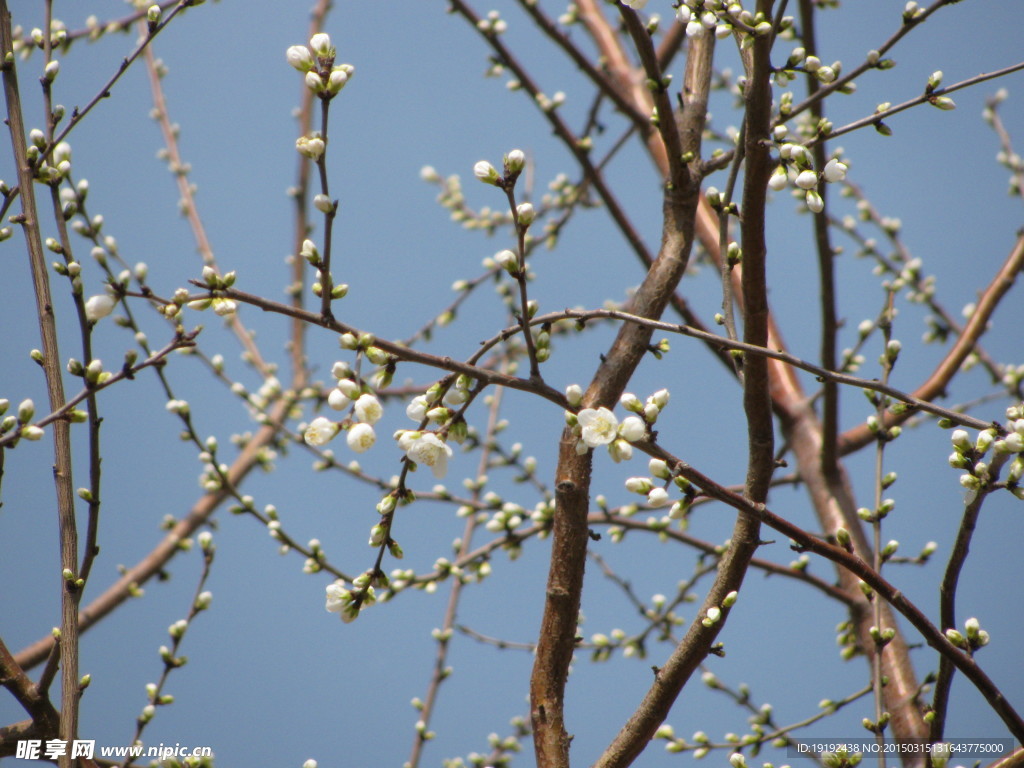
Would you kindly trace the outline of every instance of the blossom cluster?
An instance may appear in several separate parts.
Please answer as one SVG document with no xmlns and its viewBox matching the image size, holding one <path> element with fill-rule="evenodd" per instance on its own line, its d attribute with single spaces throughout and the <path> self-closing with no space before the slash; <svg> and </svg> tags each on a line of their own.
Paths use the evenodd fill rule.
<svg viewBox="0 0 1024 768">
<path fill-rule="evenodd" d="M 824 207 L 824 201 L 817 190 L 820 182 L 832 183 L 844 181 L 849 166 L 837 158 L 831 158 L 819 172 L 814 170 L 812 153 L 800 143 L 786 141 L 788 128 L 783 124 L 776 127 L 774 134 L 776 141 L 780 142 L 779 151 L 780 161 L 769 180 L 769 187 L 777 192 L 786 188 L 787 184 L 792 183 L 798 192 L 803 192 L 807 207 L 814 213 L 820 213 Z"/>
<path fill-rule="evenodd" d="M 744 9 L 739 2 L 720 0 L 687 0 L 676 5 L 676 18 L 679 23 L 685 25 L 685 34 L 692 39 L 698 39 L 709 33 L 714 34 L 719 40 L 728 37 L 737 31 L 758 36 L 769 35 L 772 31 L 772 23 L 760 13 L 756 14 Z M 787 18 L 784 26 L 791 26 L 791 20 Z M 634 3 L 629 3 L 633 8 L 638 6 Z"/>
<path fill-rule="evenodd" d="M 1007 473 L 1006 488 L 1019 498 L 1024 499 L 1024 488 L 1019 484 L 1024 471 L 1024 404 L 1007 408 L 1007 434 L 1001 437 L 995 429 L 982 430 L 973 442 L 967 430 L 960 429 L 954 430 L 951 436 L 954 451 L 948 459 L 953 468 L 966 470 L 960 477 L 960 484 L 969 491 L 973 493 L 982 489 L 992 481 L 992 459 L 986 458 L 990 450 L 997 456 L 1014 455 Z"/>
<path fill-rule="evenodd" d="M 350 449 L 358 453 L 363 453 L 373 446 L 376 440 L 376 436 L 373 426 L 383 417 L 383 409 L 378 399 L 372 394 L 364 391 L 360 385 L 350 378 L 351 371 L 345 363 L 339 362 L 334 365 L 332 372 L 336 379 L 336 386 L 328 393 L 327 402 L 330 408 L 337 411 L 351 411 L 350 418 L 340 423 L 323 416 L 315 418 L 304 430 L 304 441 L 311 446 L 321 447 L 329 443 L 343 427 L 347 427 L 346 441 Z"/>
<path fill-rule="evenodd" d="M 491 163 L 485 160 L 478 161 L 474 166 L 474 174 L 476 178 L 484 183 L 496 186 L 503 189 L 512 187 L 524 168 L 526 160 L 525 153 L 519 149 L 514 149 L 505 156 L 503 162 L 504 173 L 499 172 Z"/>
<path fill-rule="evenodd" d="M 0 398 L 0 436 L 17 430 L 21 437 L 33 441 L 40 440 L 44 435 L 44 429 L 31 423 L 35 415 L 35 409 L 34 402 L 30 399 L 23 400 L 18 407 L 16 416 L 12 414 L 6 414 L 10 404 L 9 400 L 5 398 Z"/>
<path fill-rule="evenodd" d="M 666 388 L 652 394 L 643 404 L 633 393 L 625 393 L 619 401 L 631 414 L 620 423 L 612 411 L 605 407 L 580 409 L 578 413 L 566 412 L 567 419 L 579 436 L 575 451 L 580 455 L 593 448 L 607 446 L 610 456 L 616 463 L 632 458 L 632 444 L 645 439 L 648 432 L 648 426 L 656 422 L 661 410 L 667 405 L 670 395 Z M 583 395 L 582 388 L 574 384 L 567 388 L 566 395 L 570 405 L 579 405 Z"/>
<path fill-rule="evenodd" d="M 669 515 L 669 519 L 680 519 L 684 517 L 689 507 L 689 500 L 685 499 L 672 503 L 667 488 L 669 481 L 674 482 L 678 489 L 685 493 L 692 494 L 692 490 L 685 478 L 676 477 L 665 461 L 661 459 L 654 458 L 649 461 L 648 469 L 651 477 L 638 476 L 629 478 L 625 481 L 625 488 L 632 493 L 646 496 L 648 505 L 655 509 L 673 503 Z"/>
<path fill-rule="evenodd" d="M 315 94 L 326 100 L 334 97 L 344 88 L 354 73 L 354 67 L 348 63 L 335 65 L 336 49 L 332 44 L 329 36 L 325 32 L 312 35 L 308 46 L 298 45 L 290 46 L 286 52 L 287 61 L 292 67 L 305 74 L 305 85 Z"/>
<path fill-rule="evenodd" d="M 362 574 L 354 579 L 351 589 L 346 587 L 344 582 L 340 580 L 334 582 L 326 587 L 326 611 L 339 613 L 342 622 L 349 623 L 357 618 L 361 609 L 376 602 L 376 597 L 369 574 Z"/>
</svg>

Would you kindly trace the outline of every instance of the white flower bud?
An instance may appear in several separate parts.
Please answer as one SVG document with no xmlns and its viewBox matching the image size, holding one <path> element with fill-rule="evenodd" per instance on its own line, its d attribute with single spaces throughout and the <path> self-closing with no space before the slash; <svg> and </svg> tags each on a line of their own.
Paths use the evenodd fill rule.
<svg viewBox="0 0 1024 768">
<path fill-rule="evenodd" d="M 506 160 L 506 165 L 510 173 L 517 173 L 521 172 L 525 165 L 525 153 L 521 150 L 515 149 L 508 153 Z"/>
<path fill-rule="evenodd" d="M 338 425 L 325 417 L 318 417 L 307 427 L 304 433 L 304 439 L 307 444 L 318 447 L 325 445 L 335 437 L 339 429 Z"/>
<path fill-rule="evenodd" d="M 806 192 L 805 199 L 807 206 L 813 213 L 820 213 L 824 207 L 824 202 L 819 193 L 813 189 Z"/>
<path fill-rule="evenodd" d="M 330 74 L 327 86 L 328 90 L 333 94 L 339 93 L 345 86 L 349 80 L 349 76 L 347 72 L 340 68 L 334 68 Z"/>
<path fill-rule="evenodd" d="M 325 33 L 317 33 L 310 38 L 309 46 L 316 55 L 323 58 L 329 58 L 334 56 L 335 50 L 331 43 L 329 35 Z"/>
<path fill-rule="evenodd" d="M 834 158 L 829 160 L 824 169 L 822 174 L 825 181 L 831 183 L 841 181 L 845 179 L 848 166 Z"/>
<path fill-rule="evenodd" d="M 91 297 L 86 301 L 84 309 L 87 321 L 94 323 L 107 316 L 112 312 L 116 304 L 116 300 L 112 297 L 106 294 L 99 294 Z"/>
<path fill-rule="evenodd" d="M 376 440 L 376 436 L 372 426 L 366 422 L 362 422 L 351 426 L 346 437 L 346 441 L 350 449 L 357 453 L 363 453 L 372 447 Z"/>
<path fill-rule="evenodd" d="M 299 153 L 317 162 L 325 151 L 325 141 L 317 134 L 315 133 L 309 136 L 303 136 L 296 140 L 296 148 Z"/>
<path fill-rule="evenodd" d="M 795 181 L 796 186 L 805 190 L 810 190 L 816 187 L 818 180 L 817 175 L 814 171 L 806 170 L 799 173 L 796 178 Z"/>
<path fill-rule="evenodd" d="M 533 205 L 529 202 L 518 205 L 516 211 L 520 227 L 529 227 L 536 218 L 536 213 Z"/>
<path fill-rule="evenodd" d="M 35 409 L 34 402 L 30 399 L 25 399 L 19 404 L 17 417 L 20 423 L 27 423 L 31 421 L 35 413 Z"/>
<path fill-rule="evenodd" d="M 320 75 L 316 71 L 312 70 L 306 73 L 304 81 L 307 88 L 314 93 L 321 93 L 324 89 L 324 82 Z"/>
<path fill-rule="evenodd" d="M 488 184 L 497 185 L 501 178 L 497 170 L 487 161 L 481 160 L 474 165 L 474 175 L 481 181 Z"/>
<path fill-rule="evenodd" d="M 647 495 L 649 505 L 655 508 L 665 506 L 671 502 L 667 491 L 663 488 L 659 487 L 655 487 L 650 490 Z"/>
<path fill-rule="evenodd" d="M 572 384 L 567 387 L 565 392 L 568 403 L 572 406 L 577 406 L 581 403 L 583 395 L 583 391 L 579 384 Z"/>
<path fill-rule="evenodd" d="M 315 67 L 311 51 L 305 46 L 296 45 L 288 48 L 286 52 L 287 61 L 293 67 L 301 72 L 308 72 Z"/>
<path fill-rule="evenodd" d="M 333 389 L 328 396 L 328 404 L 333 410 L 340 411 L 347 409 L 351 405 L 351 400 L 339 389 Z"/>
<path fill-rule="evenodd" d="M 768 184 L 771 189 L 777 192 L 784 189 L 788 180 L 788 175 L 785 166 L 780 164 L 774 171 L 769 180 Z"/>
<path fill-rule="evenodd" d="M 644 438 L 646 434 L 646 424 L 639 416 L 627 416 L 619 426 L 619 433 L 622 438 L 629 442 L 635 442 Z"/>
<path fill-rule="evenodd" d="M 649 478 L 643 477 L 630 477 L 625 482 L 625 487 L 627 491 L 639 494 L 646 495 L 653 489 L 653 484 Z"/>
</svg>

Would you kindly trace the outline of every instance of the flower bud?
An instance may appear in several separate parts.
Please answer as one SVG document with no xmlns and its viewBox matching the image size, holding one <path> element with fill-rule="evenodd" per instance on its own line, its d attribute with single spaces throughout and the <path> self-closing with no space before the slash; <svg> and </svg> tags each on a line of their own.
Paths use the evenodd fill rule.
<svg viewBox="0 0 1024 768">
<path fill-rule="evenodd" d="M 482 182 L 493 185 L 498 185 L 501 179 L 501 177 L 496 169 L 487 161 L 481 160 L 474 165 L 474 175 Z"/>
<path fill-rule="evenodd" d="M 643 477 L 631 477 L 625 481 L 625 487 L 629 492 L 646 495 L 654 488 L 653 484 L 649 478 Z"/>
<path fill-rule="evenodd" d="M 505 163 L 507 171 L 511 174 L 517 174 L 521 172 L 525 165 L 525 155 L 523 151 L 518 149 L 514 149 L 507 155 Z"/>
<path fill-rule="evenodd" d="M 574 407 L 579 405 L 581 403 L 583 395 L 583 391 L 579 384 L 571 384 L 566 389 L 565 395 L 569 404 Z"/>
<path fill-rule="evenodd" d="M 20 404 L 18 408 L 18 421 L 23 424 L 30 422 L 35 414 L 35 407 L 33 401 L 30 399 L 25 399 Z"/>
<path fill-rule="evenodd" d="M 810 190 L 816 187 L 818 182 L 817 174 L 813 171 L 809 170 L 804 170 L 798 174 L 795 180 L 796 187 L 806 190 Z"/>
<path fill-rule="evenodd" d="M 829 160 L 822 172 L 822 176 L 826 182 L 833 183 L 845 179 L 848 166 L 834 158 Z"/>
<path fill-rule="evenodd" d="M 334 68 L 330 74 L 328 81 L 327 88 L 331 94 L 338 94 L 345 86 L 349 80 L 349 76 L 347 72 L 340 68 Z"/>
<path fill-rule="evenodd" d="M 526 202 L 518 205 L 516 210 L 518 220 L 520 227 L 525 228 L 529 227 L 536 218 L 536 213 L 534 207 L 531 203 Z"/>
<path fill-rule="evenodd" d="M 309 45 L 310 49 L 319 57 L 324 58 L 330 58 L 334 56 L 336 52 L 334 46 L 332 46 L 329 35 L 325 33 L 317 33 L 310 38 Z"/>
<path fill-rule="evenodd" d="M 313 69 L 315 65 L 310 50 L 306 46 L 296 45 L 288 48 L 286 52 L 286 57 L 289 64 L 300 72 L 306 73 Z"/>
<path fill-rule="evenodd" d="M 774 191 L 778 192 L 784 189 L 788 180 L 788 174 L 784 165 L 780 165 L 776 167 L 768 182 L 769 187 Z"/>
</svg>

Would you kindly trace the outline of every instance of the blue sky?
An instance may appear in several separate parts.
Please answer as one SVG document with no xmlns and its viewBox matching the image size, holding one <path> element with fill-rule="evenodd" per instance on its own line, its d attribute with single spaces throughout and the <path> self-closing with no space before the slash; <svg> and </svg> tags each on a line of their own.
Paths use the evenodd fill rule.
<svg viewBox="0 0 1024 768">
<path fill-rule="evenodd" d="M 472 180 L 472 164 L 521 146 L 535 163 L 537 195 L 560 172 L 576 177 L 571 160 L 524 97 L 485 77 L 487 49 L 472 29 L 438 2 L 338 3 L 325 29 L 357 75 L 331 108 L 331 189 L 341 203 L 336 232 L 336 277 L 352 287 L 338 315 L 383 337 L 404 338 L 452 301 L 451 282 L 480 275 L 482 258 L 511 245 L 510 237 L 461 231 L 418 175 L 423 164 L 463 177 L 468 205 L 500 207 L 501 194 Z M 212 745 L 221 764 L 299 765 L 312 756 L 323 766 L 401 765 L 410 751 L 416 714 L 408 701 L 424 694 L 448 589 L 404 594 L 346 626 L 323 610 L 325 576 L 303 574 L 301 556 L 282 555 L 255 519 L 218 513 L 211 610 L 197 619 L 181 649 L 191 662 L 170 677 L 176 704 L 161 708 L 146 733 L 147 743 Z M 294 120 L 301 78 L 283 59 L 287 46 L 306 42 L 307 4 L 221 1 L 191 10 L 158 38 L 155 50 L 167 65 L 166 94 L 218 263 L 238 272 L 240 289 L 281 300 L 293 230 L 287 190 L 295 178 Z M 850 156 L 850 174 L 883 213 L 903 220 L 905 243 L 937 279 L 939 297 L 954 314 L 977 296 L 1011 247 L 1022 223 L 1021 200 L 1006 197 L 1007 171 L 994 162 L 999 142 L 979 116 L 985 99 L 1002 86 L 1011 92 L 1001 114 L 1009 129 L 1024 125 L 1020 73 L 957 94 L 953 113 L 923 106 L 890 119 L 892 138 L 864 130 L 836 141 Z M 90 212 L 102 214 L 128 263 L 147 262 L 152 285 L 166 296 L 201 269 L 187 224 L 177 214 L 174 180 L 155 156 L 160 144 L 144 72 L 136 66 L 71 136 L 76 177 L 90 179 Z M 105 446 L 101 551 L 86 600 L 153 548 L 164 515 L 183 516 L 198 498 L 200 465 L 150 375 L 101 395 Z M 729 654 L 708 664 L 731 687 L 747 682 L 757 703 L 771 701 L 780 724 L 804 719 L 824 697 L 840 699 L 868 681 L 864 662 L 840 662 L 833 633 L 844 612 L 806 587 L 751 572 L 723 637 Z M 201 568 L 196 552 L 175 558 L 162 580 L 83 637 L 81 669 L 94 677 L 83 704 L 81 735 L 114 746 L 130 738 L 147 683 L 158 678 L 166 628 L 186 612 Z M 7 453 L 0 516 L 0 632 L 13 651 L 46 634 L 59 617 L 56 526 L 50 482 L 51 447 L 45 440 Z M 948 84 L 1017 62 L 1021 48 L 1004 3 L 978 0 L 945 8 L 895 49 L 896 69 L 863 77 L 856 94 L 829 102 L 835 125 L 868 115 L 880 101 L 900 102 L 917 95 L 936 68 Z M 727 484 L 743 478 L 745 426 L 736 417 L 741 392 L 701 346 L 677 337 L 665 362 L 643 364 L 631 389 L 642 397 L 663 386 L 674 396 L 658 428 L 667 447 Z M 964 501 L 945 434 L 925 423 L 894 444 L 885 460 L 902 475 L 884 534 L 912 555 L 931 539 L 941 546 L 929 566 L 892 569 L 903 590 L 935 617 L 937 586 Z M 492 647 L 456 634 L 425 763 L 486 750 L 488 733 L 509 734 L 509 719 L 528 714 L 529 653 Z M 273 474 L 251 476 L 244 488 L 260 505 L 274 504 L 297 541 L 320 538 L 332 561 L 355 573 L 373 563 L 366 541 L 378 493 L 331 473 L 312 474 L 310 455 L 294 445 Z M 961 587 L 959 616 L 977 615 L 994 639 L 979 660 L 1011 697 L 1024 688 L 1020 658 L 1021 615 L 1020 504 L 1004 493 L 986 504 Z M 623 242 L 598 209 L 580 214 L 556 251 L 534 256 L 532 293 L 547 310 L 619 300 L 643 277 Z M 645 660 L 619 658 L 596 666 L 580 653 L 568 692 L 574 763 L 590 764 L 635 706 L 669 647 L 655 644 Z M 817 356 L 814 258 L 809 221 L 783 193 L 772 208 L 769 236 L 773 310 L 795 355 Z M 536 640 L 548 544 L 533 540 L 518 560 L 495 556 L 492 578 L 465 591 L 459 620 L 481 634 L 523 644 Z M 0 397 L 45 403 L 44 381 L 27 352 L 39 344 L 21 235 L 0 246 L 5 290 L 0 306 Z M 694 571 L 693 553 L 634 534 L 617 546 L 606 537 L 594 547 L 643 599 L 673 592 Z M 852 66 L 896 30 L 902 3 L 873 0 L 822 13 L 822 58 Z M 175 359 L 169 373 L 177 395 L 190 401 L 198 429 L 230 451 L 230 435 L 255 429 L 245 409 L 193 359 Z M 509 21 L 508 41 L 549 93 L 566 91 L 565 115 L 578 127 L 589 95 L 573 68 L 533 32 L 513 1 L 492 2 Z M 422 502 L 403 511 L 395 528 L 409 568 L 426 572 L 464 528 L 451 506 Z M 73 50 L 63 63 L 54 98 L 69 107 L 86 103 L 132 48 L 134 35 L 116 35 Z M 505 446 L 521 441 L 549 485 L 563 416 L 555 407 L 507 394 Z M 636 227 L 653 247 L 659 235 L 659 181 L 638 149 L 624 151 L 607 172 Z M 427 349 L 463 358 L 506 323 L 501 303 L 486 285 Z M 678 734 L 744 732 L 747 714 L 694 681 L 668 719 Z M 849 243 L 838 265 L 848 346 L 861 319 L 877 315 L 883 293 Z M 642 627 L 630 603 L 589 564 L 582 634 Z M 558 344 L 544 374 L 555 388 L 589 380 L 612 330 Z M 911 390 L 943 352 L 919 344 L 925 312 L 903 301 L 895 332 L 906 346 L 893 385 Z M 991 737 L 1006 731 L 961 678 L 954 687 L 950 736 Z M 984 344 L 995 360 L 1019 363 L 1024 303 L 1011 294 Z M 196 316 L 207 352 L 224 354 L 228 372 L 254 390 L 259 384 L 214 315 Z M 395 402 L 364 465 L 385 479 L 400 469 L 389 432 L 409 423 Z M 285 364 L 286 322 L 250 309 L 242 313 L 266 355 Z M 641 458 L 621 467 L 597 455 L 597 493 L 624 504 L 623 479 L 647 471 Z M 681 289 L 708 321 L 721 302 L 714 275 L 704 266 Z M 727 538 L 734 515 L 710 504 L 695 514 L 691 533 L 717 543 Z M 39 124 L 38 56 L 18 67 L 30 128 Z M 333 334 L 311 333 L 309 352 L 321 379 L 342 355 Z M 110 1 L 56 8 L 71 30 L 89 15 L 118 18 L 127 7 Z M 781 489 L 771 499 L 777 513 L 816 530 L 802 494 Z M 98 356 L 113 367 L 133 340 L 110 323 L 97 334 Z M 812 732 L 820 736 L 860 736 L 866 701 Z M 871 500 L 872 458 L 862 454 L 848 464 L 860 504 Z M 64 357 L 77 356 L 68 299 L 55 282 Z M 537 496 L 495 470 L 492 490 L 531 509 Z M 858 392 L 844 396 L 843 425 L 852 427 L 869 413 Z M 457 456 L 445 483 L 454 491 L 476 465 L 476 456 Z M 988 389 L 976 370 L 949 393 L 954 403 Z M 637 764 L 658 767 L 689 760 L 652 745 Z M 722 131 L 737 118 L 725 96 L 712 102 L 713 125 Z M 16 24 L 40 25 L 39 9 L 21 0 L 12 4 Z M 395 380 L 428 385 L 436 373 L 401 365 Z M 82 247 L 87 294 L 101 291 L 101 277 Z M 166 339 L 166 325 L 143 312 L 145 328 L 157 346 Z M 760 553 L 783 564 L 794 558 L 784 540 Z M 0 723 L 24 716 L 10 698 L 0 698 Z M 1004 402 L 978 407 L 980 418 L 1002 418 Z M 922 649 L 915 652 L 921 677 L 936 661 Z M 647 10 L 671 17 L 667 1 L 651 0 Z M 414 487 L 429 490 L 435 480 L 421 469 Z M 79 450 L 75 484 L 85 483 L 84 451 Z M 813 561 L 811 571 L 831 581 L 831 566 Z M 0 173 L 11 184 L 13 165 L 4 152 Z M 862 374 L 876 377 L 875 347 Z M 518 765 L 532 763 L 528 741 Z"/>
</svg>

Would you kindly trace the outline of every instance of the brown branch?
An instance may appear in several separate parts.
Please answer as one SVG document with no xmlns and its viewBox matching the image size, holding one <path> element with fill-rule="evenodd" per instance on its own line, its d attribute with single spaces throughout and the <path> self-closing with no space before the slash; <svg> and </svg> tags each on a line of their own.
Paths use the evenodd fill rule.
<svg viewBox="0 0 1024 768">
<path fill-rule="evenodd" d="M 49 285 L 48 268 L 44 254 L 34 188 L 33 169 L 27 155 L 26 135 L 14 56 L 10 14 L 6 0 L 0 0 L 0 55 L 2 59 L 3 86 L 8 115 L 7 119 L 21 194 L 22 212 L 20 218 L 28 249 L 43 356 L 42 360 L 51 411 L 59 410 L 65 403 L 55 315 Z M 69 422 L 57 422 L 53 429 L 54 464 L 53 468 L 59 533 L 60 564 L 63 573 L 60 583 L 61 605 L 61 696 L 59 736 L 68 742 L 77 737 L 78 690 L 78 603 L 81 588 L 78 584 L 78 545 Z M 70 766 L 69 758 L 63 757 L 61 766 Z M 48 37 L 45 52 L 50 53 Z"/>
<path fill-rule="evenodd" d="M 750 515 L 738 515 L 729 546 L 718 566 L 715 580 L 707 594 L 700 614 L 702 618 L 694 622 L 663 667 L 656 672 L 655 681 L 633 714 L 595 764 L 595 768 L 619 768 L 630 765 L 648 744 L 692 674 L 707 656 L 728 615 L 727 596 L 739 590 L 751 559 L 759 544 L 759 521 Z M 768 343 L 768 314 L 765 260 L 764 208 L 767 200 L 767 182 L 772 170 L 767 139 L 771 115 L 770 62 L 771 37 L 763 37 L 754 41 L 753 62 L 746 93 L 746 169 L 743 199 L 743 248 L 745 265 L 743 284 L 748 299 L 743 335 L 746 343 L 763 347 Z M 748 425 L 748 467 L 744 495 L 752 504 L 761 505 L 766 500 L 774 464 L 773 429 L 767 359 L 753 356 L 744 366 L 744 408 Z M 719 619 L 710 622 L 711 610 L 722 611 Z"/>
<path fill-rule="evenodd" d="M 276 440 L 284 418 L 294 402 L 283 398 L 274 407 L 269 416 L 269 421 L 257 431 L 230 467 L 227 474 L 229 483 L 226 487 L 201 497 L 188 514 L 173 527 L 155 548 L 80 612 L 77 619 L 83 632 L 88 629 L 134 595 L 143 584 L 166 568 L 167 563 L 182 551 L 181 543 L 205 524 L 220 505 L 232 495 L 231 489 L 236 488 L 257 464 L 261 451 Z M 53 638 L 47 635 L 21 651 L 14 658 L 23 669 L 29 669 L 45 660 L 54 644 Z"/>
<path fill-rule="evenodd" d="M 927 380 L 913 392 L 913 397 L 923 401 L 933 399 L 943 395 L 947 386 L 986 330 L 990 320 L 1002 299 L 1014 284 L 1017 276 L 1024 267 L 1024 235 L 1020 235 L 1004 263 L 982 295 L 957 341 Z M 865 424 L 841 434 L 839 448 L 842 454 L 854 452 L 872 441 L 874 436 Z M 904 422 L 912 414 L 894 414 L 888 413 L 882 426 L 884 430 Z"/>
<path fill-rule="evenodd" d="M 961 572 L 966 561 L 983 503 L 994 489 L 1001 468 L 1010 457 L 1006 453 L 994 458 L 989 467 L 990 481 L 966 503 L 960 525 L 940 587 L 939 614 L 940 628 L 955 629 L 957 625 L 955 612 L 957 588 Z M 949 697 L 953 680 L 953 666 L 949 658 L 943 657 L 939 659 L 939 667 L 932 699 L 932 711 L 934 718 L 931 724 L 930 737 L 931 742 L 941 741 L 944 734 Z"/>
<path fill-rule="evenodd" d="M 819 555 L 833 562 L 856 583 L 862 581 L 873 589 L 876 600 L 879 596 L 909 621 L 918 631 L 926 643 L 952 662 L 954 666 L 968 678 L 1003 721 L 1016 739 L 1021 740 L 1024 735 L 1024 722 L 1003 693 L 978 665 L 971 656 L 955 647 L 917 606 L 905 597 L 902 591 L 882 577 L 862 555 L 850 552 L 815 536 L 775 514 L 763 504 L 755 504 L 739 494 L 721 486 L 690 465 L 657 446 L 652 446 L 648 452 L 666 461 L 674 473 L 686 478 L 708 495 L 746 514 L 757 518 L 764 524 L 791 539 L 803 550 Z M 890 678 L 889 686 L 896 683 Z"/>
</svg>

